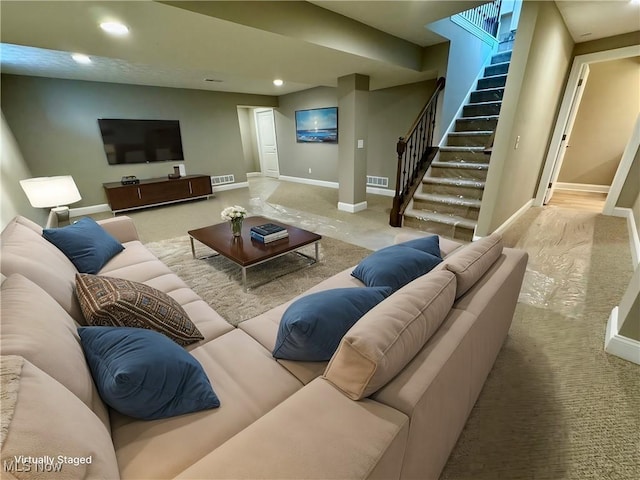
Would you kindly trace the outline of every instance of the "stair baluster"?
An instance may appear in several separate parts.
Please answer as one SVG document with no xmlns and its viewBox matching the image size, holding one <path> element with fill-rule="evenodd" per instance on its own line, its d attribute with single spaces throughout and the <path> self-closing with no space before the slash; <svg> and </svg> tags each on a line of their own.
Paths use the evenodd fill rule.
<svg viewBox="0 0 640 480">
<path fill-rule="evenodd" d="M 403 214 L 405 210 L 437 152 L 438 148 L 432 145 L 434 137 L 437 105 L 437 99 L 445 84 L 445 79 L 441 76 L 436 82 L 436 89 L 407 134 L 399 138 L 396 148 L 398 159 L 395 194 L 390 215 L 390 225 L 394 227 L 401 227 Z"/>
</svg>

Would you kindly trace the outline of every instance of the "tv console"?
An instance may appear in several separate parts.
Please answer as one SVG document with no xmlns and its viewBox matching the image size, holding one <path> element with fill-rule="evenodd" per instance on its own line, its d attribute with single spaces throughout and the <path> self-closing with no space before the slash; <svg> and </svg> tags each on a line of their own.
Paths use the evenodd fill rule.
<svg viewBox="0 0 640 480">
<path fill-rule="evenodd" d="M 123 184 L 119 182 L 102 183 L 105 191 L 109 205 L 113 213 L 129 210 L 144 208 L 200 198 L 206 198 L 212 195 L 211 177 L 207 175 L 188 175 L 176 179 L 160 178 L 142 179 L 136 184 Z"/>
</svg>

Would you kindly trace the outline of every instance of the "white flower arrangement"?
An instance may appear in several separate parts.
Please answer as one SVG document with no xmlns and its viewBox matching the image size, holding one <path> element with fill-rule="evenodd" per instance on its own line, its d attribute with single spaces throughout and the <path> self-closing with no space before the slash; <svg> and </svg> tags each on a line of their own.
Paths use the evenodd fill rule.
<svg viewBox="0 0 640 480">
<path fill-rule="evenodd" d="M 222 210 L 221 215 L 222 220 L 234 221 L 241 220 L 246 217 L 248 213 L 246 209 L 240 206 L 235 205 L 235 206 L 226 207 L 226 208 Z"/>
</svg>

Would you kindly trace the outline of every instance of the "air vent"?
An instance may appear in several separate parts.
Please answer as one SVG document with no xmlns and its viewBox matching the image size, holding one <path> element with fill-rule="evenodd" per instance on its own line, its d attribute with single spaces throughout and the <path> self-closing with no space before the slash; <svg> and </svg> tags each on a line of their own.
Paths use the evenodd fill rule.
<svg viewBox="0 0 640 480">
<path fill-rule="evenodd" d="M 388 183 L 389 181 L 388 177 L 367 176 L 367 186 L 384 187 L 384 188 L 388 187 Z"/>
<path fill-rule="evenodd" d="M 216 176 L 212 176 L 211 179 L 212 179 L 212 183 L 214 186 L 219 185 L 232 183 L 236 182 L 235 181 L 233 173 L 228 175 Z"/>
</svg>

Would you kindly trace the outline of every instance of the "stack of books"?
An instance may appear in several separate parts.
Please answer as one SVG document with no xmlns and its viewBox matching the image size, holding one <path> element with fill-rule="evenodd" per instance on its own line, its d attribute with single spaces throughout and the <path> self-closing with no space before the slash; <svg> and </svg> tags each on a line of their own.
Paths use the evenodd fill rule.
<svg viewBox="0 0 640 480">
<path fill-rule="evenodd" d="M 250 232 L 251 238 L 252 238 L 262 243 L 267 243 L 282 239 L 288 237 L 288 232 L 284 227 L 271 223 L 267 223 L 262 225 L 251 227 Z"/>
</svg>

